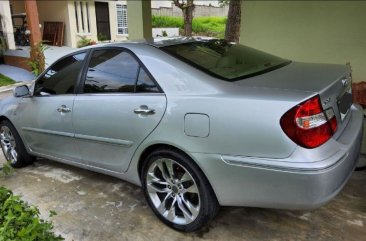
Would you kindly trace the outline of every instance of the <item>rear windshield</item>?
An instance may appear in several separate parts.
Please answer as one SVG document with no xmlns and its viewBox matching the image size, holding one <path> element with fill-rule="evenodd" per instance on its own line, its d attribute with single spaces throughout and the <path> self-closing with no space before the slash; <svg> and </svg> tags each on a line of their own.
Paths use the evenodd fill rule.
<svg viewBox="0 0 366 241">
<path fill-rule="evenodd" d="M 224 40 L 212 40 L 208 41 L 200 41 L 168 46 L 162 47 L 162 50 L 207 73 L 216 77 L 229 81 L 233 81 L 261 74 L 287 65 L 290 61 L 266 53 L 243 45 L 231 43 Z"/>
</svg>

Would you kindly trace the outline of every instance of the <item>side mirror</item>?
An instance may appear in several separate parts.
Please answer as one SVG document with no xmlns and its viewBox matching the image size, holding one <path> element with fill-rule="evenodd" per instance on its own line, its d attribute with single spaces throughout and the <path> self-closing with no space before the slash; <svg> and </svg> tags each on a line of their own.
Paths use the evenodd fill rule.
<svg viewBox="0 0 366 241">
<path fill-rule="evenodd" d="M 15 97 L 25 97 L 30 96 L 30 92 L 28 86 L 26 85 L 20 85 L 22 86 L 17 86 L 13 91 L 14 98 Z"/>
</svg>

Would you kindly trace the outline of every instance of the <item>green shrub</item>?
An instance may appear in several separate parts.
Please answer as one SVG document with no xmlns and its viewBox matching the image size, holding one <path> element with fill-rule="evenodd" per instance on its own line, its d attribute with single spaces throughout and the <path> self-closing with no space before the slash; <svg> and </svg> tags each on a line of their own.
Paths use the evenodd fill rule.
<svg viewBox="0 0 366 241">
<path fill-rule="evenodd" d="M 29 206 L 28 204 L 21 200 L 19 196 L 15 196 L 11 191 L 3 187 L 0 187 L 0 241 L 56 241 L 65 240 L 60 236 L 56 236 L 53 232 L 53 223 L 40 219 L 39 214 L 39 210 L 34 206 Z M 51 211 L 50 216 L 56 215 Z"/>
<path fill-rule="evenodd" d="M 181 17 L 162 16 L 161 16 L 152 16 L 152 24 L 154 28 L 160 28 L 177 27 L 183 29 L 183 18 Z"/>
<path fill-rule="evenodd" d="M 193 19 L 192 26 L 193 33 L 196 35 L 210 36 L 212 37 L 223 38 L 227 19 L 226 17 L 197 17 Z M 166 16 L 152 16 L 152 24 L 154 28 L 159 28 L 178 27 L 182 31 L 184 26 L 182 17 Z"/>
<path fill-rule="evenodd" d="M 90 45 L 94 45 L 97 43 L 94 40 L 90 39 L 85 36 L 79 36 L 80 38 L 78 42 L 77 43 L 77 47 L 80 48 L 85 47 Z"/>
</svg>

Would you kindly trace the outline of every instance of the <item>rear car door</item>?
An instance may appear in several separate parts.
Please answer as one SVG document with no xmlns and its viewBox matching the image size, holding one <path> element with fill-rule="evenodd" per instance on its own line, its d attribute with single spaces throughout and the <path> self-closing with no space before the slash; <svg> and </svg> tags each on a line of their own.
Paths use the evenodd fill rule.
<svg viewBox="0 0 366 241">
<path fill-rule="evenodd" d="M 17 116 L 22 126 L 21 130 L 28 146 L 35 153 L 73 161 L 80 161 L 80 153 L 75 142 L 72 122 L 73 108 L 73 104 L 75 96 L 75 88 L 80 77 L 86 55 L 86 52 L 78 52 L 80 53 L 70 55 L 58 61 L 54 64 L 41 76 L 37 80 L 34 87 L 32 98 L 23 98 L 17 110 Z"/>
<path fill-rule="evenodd" d="M 142 141 L 151 133 L 161 120 L 166 108 L 166 97 L 147 70 L 133 53 L 123 48 L 98 48 L 91 53 L 86 72 L 83 78 L 84 82 L 80 88 L 80 93 L 75 97 L 73 121 L 75 129 L 75 137 L 80 148 L 82 159 L 85 164 L 104 169 L 117 172 L 125 172 L 135 151 Z"/>
</svg>

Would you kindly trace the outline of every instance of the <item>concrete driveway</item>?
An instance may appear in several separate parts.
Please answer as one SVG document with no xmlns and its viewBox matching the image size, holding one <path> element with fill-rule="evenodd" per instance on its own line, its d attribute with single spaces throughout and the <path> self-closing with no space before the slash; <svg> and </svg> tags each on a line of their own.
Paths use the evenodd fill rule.
<svg viewBox="0 0 366 241">
<path fill-rule="evenodd" d="M 59 214 L 52 218 L 57 233 L 61 234 L 68 240 L 82 241 L 147 240 L 279 240 L 327 240 L 336 241 L 340 240 L 355 241 L 366 240 L 366 188 L 366 171 L 355 172 L 343 191 L 332 201 L 321 208 L 314 211 L 293 211 L 250 208 L 238 208 L 228 207 L 222 208 L 218 216 L 207 228 L 195 233 L 185 234 L 171 230 L 157 219 L 147 205 L 140 188 L 118 179 L 43 159 L 40 159 L 32 165 L 18 170 L 11 176 L 4 178 L 0 178 L 0 184 L 14 191 L 30 203 L 39 206 L 42 216 L 46 218 L 50 210 L 54 210 Z M 0 153 L 0 163 L 5 162 L 4 157 Z"/>
</svg>

